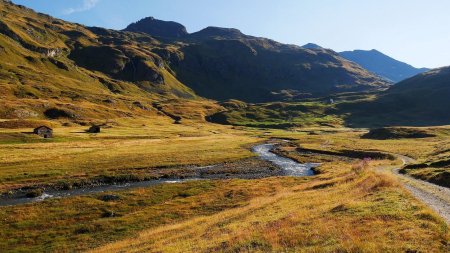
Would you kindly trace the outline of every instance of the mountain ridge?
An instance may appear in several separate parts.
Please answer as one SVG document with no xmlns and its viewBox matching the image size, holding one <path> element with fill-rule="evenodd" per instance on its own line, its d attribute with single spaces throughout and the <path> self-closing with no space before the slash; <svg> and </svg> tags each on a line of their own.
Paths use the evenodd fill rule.
<svg viewBox="0 0 450 253">
<path fill-rule="evenodd" d="M 399 82 L 404 80 L 415 75 L 422 73 L 430 69 L 424 68 L 416 68 L 408 64 L 395 59 L 375 49 L 370 50 L 357 50 L 340 52 L 339 54 L 343 57 L 358 64 L 372 72 L 378 75 L 383 77 L 387 80 L 394 82 Z"/>
<path fill-rule="evenodd" d="M 139 108 L 152 108 L 151 101 L 177 99 L 201 99 L 198 95 L 208 98 L 220 100 L 234 97 L 248 101 L 266 101 L 354 90 L 372 90 L 385 88 L 387 83 L 355 64 L 350 63 L 331 51 L 313 51 L 263 38 L 246 35 L 236 29 L 210 27 L 189 35 L 184 26 L 175 22 L 162 21 L 149 17 L 132 24 L 124 32 L 96 27 L 87 27 L 37 13 L 25 7 L 6 2 L 0 2 L 1 9 L 8 14 L 1 20 L 0 31 L 1 46 L 7 49 L 3 53 L 4 59 L 10 59 L 15 65 L 6 62 L 0 63 L 3 70 L 0 80 L 5 88 L 1 92 L 13 104 L 22 99 L 36 99 L 21 106 L 32 114 L 42 118 L 45 110 L 36 111 L 31 104 L 50 98 L 58 109 L 64 107 L 58 100 L 67 100 L 76 111 L 83 112 L 78 117 L 90 117 L 104 113 L 93 108 L 98 104 L 111 110 L 116 106 L 103 101 L 120 101 L 121 110 L 128 111 L 140 104 Z M 5 106 L 4 117 L 13 117 L 11 106 Z M 36 78 L 38 72 L 47 73 L 47 80 Z M 78 108 L 86 98 L 90 108 Z M 10 75 L 22 77 L 15 83 L 11 83 Z M 92 96 L 91 91 L 99 91 L 101 95 Z M 117 100 L 117 96 L 128 96 Z M 23 72 L 23 68 L 31 69 Z"/>
<path fill-rule="evenodd" d="M 270 39 L 243 34 L 240 30 L 232 28 L 208 27 L 197 32 L 173 39 L 171 43 L 179 42 L 184 45 L 178 49 L 183 53 L 183 60 L 171 65 L 177 74 L 178 78 L 198 94 L 205 97 L 218 100 L 238 99 L 250 102 L 261 102 L 282 99 L 278 94 L 285 94 L 289 97 L 319 96 L 324 94 L 344 92 L 383 89 L 388 87 L 389 83 L 367 71 L 358 65 L 342 58 L 335 52 L 329 49 L 311 50 L 299 46 L 280 43 Z M 148 32 L 148 28 L 136 32 Z M 152 36 L 151 31 L 148 35 Z"/>
</svg>

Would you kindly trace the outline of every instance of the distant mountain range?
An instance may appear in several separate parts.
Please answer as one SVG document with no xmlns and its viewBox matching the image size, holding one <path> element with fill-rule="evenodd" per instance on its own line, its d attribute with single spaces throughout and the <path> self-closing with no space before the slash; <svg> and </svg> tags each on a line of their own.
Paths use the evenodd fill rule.
<svg viewBox="0 0 450 253">
<path fill-rule="evenodd" d="M 402 82 L 392 88 L 390 82 L 373 73 L 332 50 L 312 44 L 301 46 L 284 44 L 268 39 L 246 35 L 237 29 L 210 27 L 190 34 L 182 24 L 146 18 L 132 24 L 122 31 L 93 27 L 88 27 L 54 18 L 6 1 L 0 1 L 0 11 L 6 14 L 0 20 L 0 118 L 60 118 L 76 120 L 88 118 L 107 118 L 150 115 L 156 113 L 169 114 L 160 110 L 162 101 L 170 104 L 209 103 L 194 115 L 205 118 L 206 111 L 220 110 L 217 103 L 203 98 L 218 100 L 238 99 L 247 102 L 264 102 L 297 100 L 302 98 L 327 97 L 338 93 L 355 92 L 371 92 L 372 101 L 350 105 L 342 110 L 360 116 L 384 114 L 388 116 L 405 111 L 403 120 L 412 115 L 433 115 L 443 118 L 448 117 L 448 88 L 450 77 L 448 69 L 433 70 Z M 187 108 L 182 115 L 190 113 Z M 171 114 L 173 118 L 180 116 Z"/>
<path fill-rule="evenodd" d="M 352 51 L 341 52 L 340 55 L 343 57 L 360 65 L 366 69 L 392 82 L 396 83 L 421 73 L 428 71 L 430 69 L 424 68 L 416 68 L 406 63 L 399 61 L 388 56 L 376 50 L 364 51 L 366 50 L 356 50 Z"/>
</svg>

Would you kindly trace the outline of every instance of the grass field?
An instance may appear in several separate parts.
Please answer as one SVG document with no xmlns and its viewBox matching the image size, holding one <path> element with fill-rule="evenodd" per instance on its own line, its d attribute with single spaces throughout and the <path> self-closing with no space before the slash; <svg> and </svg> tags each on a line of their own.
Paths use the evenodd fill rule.
<svg viewBox="0 0 450 253">
<path fill-rule="evenodd" d="M 364 150 L 381 151 L 389 153 L 405 155 L 417 160 L 417 165 L 409 166 L 401 172 L 417 178 L 448 187 L 450 178 L 449 156 L 450 144 L 449 140 L 450 134 L 450 127 L 446 126 L 440 127 L 430 127 L 414 128 L 436 136 L 427 138 L 406 138 L 379 140 L 361 138 L 368 130 L 342 129 L 326 129 L 322 128 L 300 129 L 288 132 L 284 131 L 274 130 L 268 131 L 267 135 L 283 138 L 289 138 L 298 139 L 297 144 L 302 147 L 311 149 L 332 151 L 353 150 Z"/>
<path fill-rule="evenodd" d="M 156 117 L 145 120 L 133 119 L 123 119 L 116 122 L 110 121 L 111 128 L 104 128 L 100 134 L 88 134 L 84 132 L 88 127 L 77 126 L 69 127 L 56 127 L 54 131 L 55 139 L 45 139 L 26 133 L 33 130 L 29 128 L 9 129 L 0 129 L 0 190 L 4 191 L 20 187 L 41 184 L 54 184 L 60 182 L 67 182 L 87 180 L 100 176 L 118 176 L 131 174 L 142 177 L 154 176 L 158 168 L 216 164 L 221 162 L 240 159 L 253 156 L 249 149 L 243 146 L 262 140 L 244 132 L 235 130 L 225 126 L 186 121 L 181 124 L 173 124 L 172 120 L 167 117 Z"/>
<path fill-rule="evenodd" d="M 68 252 L 90 250 L 97 252 L 217 252 L 277 251 L 332 252 L 444 252 L 448 250 L 449 230 L 442 220 L 403 189 L 395 179 L 388 175 L 373 172 L 372 168 L 382 165 L 400 164 L 399 160 L 373 161 L 362 167 L 357 160 L 327 159 L 309 156 L 310 161 L 323 161 L 319 175 L 307 178 L 278 177 L 254 180 L 229 180 L 203 181 L 164 185 L 112 193 L 119 198 L 111 201 L 101 200 L 104 194 L 47 200 L 43 202 L 12 207 L 0 207 L 0 224 L 1 248 L 8 252 L 38 251 L 53 252 Z M 180 126 L 165 116 L 151 119 L 124 119 L 108 122 L 113 127 L 104 129 L 102 133 L 94 135 L 84 133 L 85 127 L 77 126 L 63 127 L 54 121 L 55 139 L 45 140 L 22 132 L 30 132 L 28 128 L 1 129 L 0 185 L 3 191 L 22 186 L 77 181 L 104 175 L 134 175 L 142 177 L 152 175 L 159 168 L 181 168 L 187 165 L 206 165 L 254 156 L 248 149 L 254 144 L 270 138 L 288 138 L 292 141 L 283 150 L 285 155 L 302 160 L 296 151 L 296 147 L 335 151 L 350 150 L 377 150 L 408 155 L 420 160 L 434 154 L 436 146 L 442 148 L 448 133 L 447 127 L 435 129 L 437 137 L 422 139 L 406 139 L 379 141 L 359 138 L 364 133 L 348 129 L 309 128 L 290 131 L 230 127 L 185 120 Z"/>
<path fill-rule="evenodd" d="M 311 252 L 319 251 L 368 252 L 394 252 L 412 250 L 423 252 L 445 252 L 449 228 L 427 208 L 415 200 L 399 186 L 395 179 L 383 174 L 376 174 L 368 168 L 355 169 L 354 162 L 334 161 L 323 165 L 320 169 L 321 175 L 309 178 L 271 178 L 256 180 L 203 181 L 178 184 L 167 184 L 149 188 L 118 192 L 119 199 L 107 202 L 100 199 L 103 194 L 45 201 L 16 207 L 1 207 L 0 212 L 5 219 L 0 221 L 2 229 L 0 235 L 4 238 L 2 248 L 10 252 L 25 250 L 53 252 L 82 250 L 104 245 L 93 252 L 131 252 L 135 251 L 166 252 L 207 252 L 216 251 L 233 252 L 252 251 L 261 252 L 286 250 Z M 374 161 L 371 166 L 396 163 L 392 161 Z"/>
<path fill-rule="evenodd" d="M 321 170 L 322 174 L 314 179 L 303 181 L 296 179 L 271 179 L 267 181 L 283 181 L 283 186 L 270 194 L 253 198 L 245 205 L 211 215 L 194 218 L 168 226 L 161 226 L 141 232 L 135 237 L 104 246 L 91 252 L 273 252 L 285 251 L 302 252 L 404 252 L 408 251 L 427 252 L 445 252 L 448 248 L 448 228 L 441 220 L 416 201 L 399 186 L 396 181 L 388 176 L 366 171 L 355 173 L 348 164 L 338 162 L 325 166 Z M 421 241 L 431 242 L 426 244 Z"/>
</svg>

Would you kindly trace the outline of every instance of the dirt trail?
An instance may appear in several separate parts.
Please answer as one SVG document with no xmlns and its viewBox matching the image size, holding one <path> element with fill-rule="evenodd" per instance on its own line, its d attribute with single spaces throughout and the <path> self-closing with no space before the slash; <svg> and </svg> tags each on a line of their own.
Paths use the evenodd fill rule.
<svg viewBox="0 0 450 253">
<path fill-rule="evenodd" d="M 394 174 L 398 176 L 406 188 L 417 198 L 437 212 L 446 222 L 450 226 L 450 189 L 448 188 L 439 186 L 422 180 L 416 179 L 410 176 L 399 173 L 400 167 L 392 170 Z M 416 162 L 411 158 L 400 155 L 396 156 L 403 161 L 403 165 L 405 165 Z"/>
</svg>

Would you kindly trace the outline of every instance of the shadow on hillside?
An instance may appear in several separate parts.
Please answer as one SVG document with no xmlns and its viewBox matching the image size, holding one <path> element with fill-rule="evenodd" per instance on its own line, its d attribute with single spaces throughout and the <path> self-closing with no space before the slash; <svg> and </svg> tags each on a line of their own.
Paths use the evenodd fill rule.
<svg viewBox="0 0 450 253">
<path fill-rule="evenodd" d="M 349 127 L 358 128 L 368 128 L 394 126 L 413 126 L 417 127 L 432 126 L 450 125 L 450 113 L 443 108 L 435 107 L 432 102 L 425 106 L 419 106 L 415 104 L 405 105 L 401 101 L 394 103 L 389 103 L 385 101 L 379 101 L 381 102 L 363 103 L 354 104 L 350 103 L 340 105 L 338 110 L 340 115 L 344 115 L 345 125 Z"/>
</svg>

